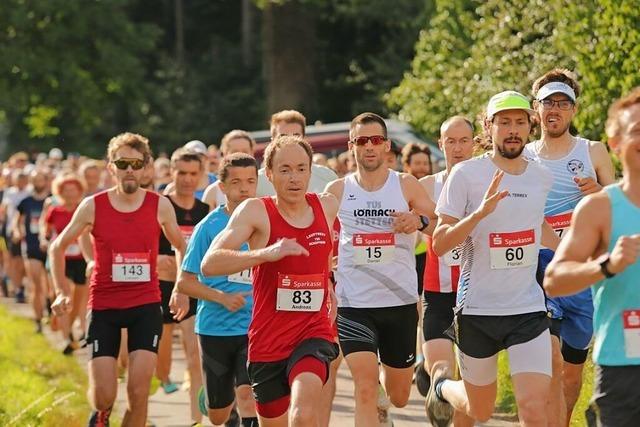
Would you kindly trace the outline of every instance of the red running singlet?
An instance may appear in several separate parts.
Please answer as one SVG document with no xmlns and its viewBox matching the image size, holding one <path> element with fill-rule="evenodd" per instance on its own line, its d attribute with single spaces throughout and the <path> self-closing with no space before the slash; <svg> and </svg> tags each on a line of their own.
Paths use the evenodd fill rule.
<svg viewBox="0 0 640 427">
<path fill-rule="evenodd" d="M 161 298 L 156 268 L 156 264 L 161 228 L 157 220 L 159 199 L 159 194 L 147 191 L 142 205 L 135 211 L 126 213 L 118 211 L 111 205 L 107 191 L 94 195 L 95 215 L 92 232 L 95 266 L 90 281 L 90 289 L 88 307 L 94 310 L 125 309 L 160 302 Z"/>
<path fill-rule="evenodd" d="M 309 193 L 305 196 L 308 203 L 313 208 L 314 222 L 307 228 L 298 228 L 290 225 L 281 215 L 271 197 L 261 198 L 265 206 L 270 222 L 270 234 L 267 246 L 271 245 L 283 238 L 293 238 L 310 252 L 309 256 L 288 256 L 276 262 L 264 263 L 253 268 L 254 303 L 252 318 L 248 331 L 249 343 L 248 361 L 253 362 L 269 362 L 287 359 L 298 344 L 309 338 L 320 338 L 334 343 L 334 336 L 328 314 L 328 260 L 332 250 L 332 230 L 328 227 L 322 206 L 317 194 Z"/>
<path fill-rule="evenodd" d="M 460 266 L 456 265 L 448 266 L 444 257 L 438 257 L 433 250 L 432 245 L 432 240 L 431 236 L 427 236 L 426 240 L 427 252 L 427 260 L 424 272 L 424 290 L 431 292 L 448 293 L 457 292 L 460 270 Z"/>
</svg>

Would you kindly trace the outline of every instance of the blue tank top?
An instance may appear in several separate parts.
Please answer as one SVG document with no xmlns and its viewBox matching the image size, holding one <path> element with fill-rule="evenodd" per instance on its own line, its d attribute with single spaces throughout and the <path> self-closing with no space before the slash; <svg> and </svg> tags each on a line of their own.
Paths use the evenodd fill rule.
<svg viewBox="0 0 640 427">
<path fill-rule="evenodd" d="M 196 190 L 194 194 L 197 200 L 198 198 L 201 202 L 205 191 L 208 186 L 212 184 L 217 181 L 217 177 L 213 173 L 207 172 L 208 182 L 208 183 L 207 187 L 201 189 Z"/>
<path fill-rule="evenodd" d="M 640 365 L 640 258 L 621 273 L 612 278 L 603 280 L 593 286 L 594 314 L 593 318 L 595 337 L 593 356 L 595 362 L 600 365 L 611 366 L 619 366 Z M 632 203 L 623 192 L 617 183 L 604 188 L 610 200 L 611 206 L 611 234 L 607 250 L 611 253 L 619 236 L 640 234 L 640 208 Z"/>
</svg>

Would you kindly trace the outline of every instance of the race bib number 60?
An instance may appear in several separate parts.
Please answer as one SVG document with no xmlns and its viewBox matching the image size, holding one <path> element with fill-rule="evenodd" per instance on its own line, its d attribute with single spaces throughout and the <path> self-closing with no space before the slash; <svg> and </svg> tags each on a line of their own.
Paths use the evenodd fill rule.
<svg viewBox="0 0 640 427">
<path fill-rule="evenodd" d="M 394 258 L 395 244 L 395 235 L 392 233 L 371 233 L 369 234 L 354 234 L 352 242 L 354 251 L 354 264 L 358 265 L 379 264 L 386 264 L 392 262 Z"/>
<path fill-rule="evenodd" d="M 112 261 L 112 280 L 116 282 L 146 282 L 150 281 L 150 253 L 114 253 Z"/>
<path fill-rule="evenodd" d="M 532 229 L 523 231 L 504 233 L 489 233 L 489 240 L 491 269 L 504 269 L 528 267 L 537 263 L 537 252 L 535 242 L 535 231 Z"/>
<path fill-rule="evenodd" d="M 325 278 L 324 274 L 317 274 L 295 275 L 278 273 L 277 287 L 277 310 L 282 311 L 293 311 L 314 312 L 319 311 L 324 300 L 324 286 Z"/>
</svg>

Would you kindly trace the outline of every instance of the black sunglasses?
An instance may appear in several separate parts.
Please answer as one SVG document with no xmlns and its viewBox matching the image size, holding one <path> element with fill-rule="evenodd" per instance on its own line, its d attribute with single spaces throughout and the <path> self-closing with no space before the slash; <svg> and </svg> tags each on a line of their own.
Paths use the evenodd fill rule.
<svg viewBox="0 0 640 427">
<path fill-rule="evenodd" d="M 139 170 L 143 168 L 145 164 L 143 160 L 139 159 L 126 159 L 122 159 L 114 160 L 113 163 L 117 168 L 121 170 L 125 170 L 130 166 L 131 166 L 133 170 Z"/>
</svg>

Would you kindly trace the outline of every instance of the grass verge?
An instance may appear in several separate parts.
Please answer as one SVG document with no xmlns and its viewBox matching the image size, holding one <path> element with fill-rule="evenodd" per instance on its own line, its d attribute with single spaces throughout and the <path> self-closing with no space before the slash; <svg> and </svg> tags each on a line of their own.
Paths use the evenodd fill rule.
<svg viewBox="0 0 640 427">
<path fill-rule="evenodd" d="M 496 412 L 509 416 L 517 417 L 517 408 L 514 395 L 513 390 L 508 363 L 508 354 L 504 351 L 499 353 L 498 369 L 498 393 L 496 401 Z M 574 409 L 570 425 L 572 427 L 581 427 L 586 425 L 585 412 L 589 405 L 593 390 L 594 370 L 590 353 L 583 371 L 583 384 L 579 398 Z"/>
<path fill-rule="evenodd" d="M 87 382 L 86 375 L 73 357 L 66 356 L 51 348 L 43 336 L 34 333 L 34 325 L 31 321 L 11 315 L 7 312 L 6 308 L 0 305 L 0 391 L 0 426 L 56 426 L 73 427 L 85 425 L 89 412 L 89 407 L 86 400 L 85 393 Z"/>
</svg>

